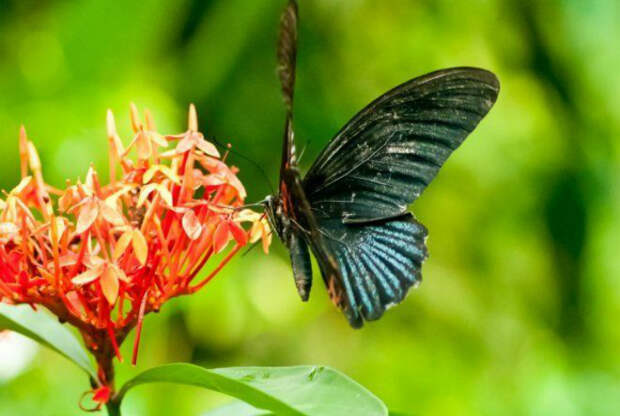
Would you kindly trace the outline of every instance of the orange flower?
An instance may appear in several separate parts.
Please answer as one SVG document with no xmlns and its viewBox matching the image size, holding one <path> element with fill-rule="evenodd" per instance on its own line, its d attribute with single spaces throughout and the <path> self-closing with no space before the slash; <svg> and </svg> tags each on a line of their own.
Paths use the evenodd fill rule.
<svg viewBox="0 0 620 416">
<path fill-rule="evenodd" d="M 216 149 L 198 130 L 195 108 L 190 106 L 188 131 L 180 135 L 163 135 L 156 132 L 151 116 L 147 114 L 145 123 L 141 122 L 136 107 L 131 105 L 131 121 L 135 137 L 125 149 L 118 135 L 112 113 L 108 111 L 107 120 L 110 161 L 110 184 L 102 184 L 94 167 L 89 168 L 84 182 L 68 183 L 65 190 L 58 191 L 44 183 L 40 162 L 34 146 L 22 127 L 20 134 L 21 183 L 0 200 L 0 302 L 40 304 L 78 328 L 102 368 L 110 357 L 105 355 L 112 351 L 120 358 L 118 347 L 132 328 L 137 327 L 133 359 L 135 363 L 143 316 L 149 312 L 159 310 L 166 301 L 174 297 L 195 292 L 207 283 L 247 243 L 261 238 L 266 251 L 271 237 L 262 215 L 241 207 L 247 194 L 237 175 L 237 169 L 227 165 Z M 222 252 L 232 245 L 232 249 L 207 277 L 198 282 L 193 282 L 212 255 Z M 98 388 L 95 401 L 108 401 L 109 390 Z M 178 140 L 172 151 L 160 154 L 159 150 Z M 137 160 L 129 158 L 131 149 L 136 149 Z"/>
</svg>

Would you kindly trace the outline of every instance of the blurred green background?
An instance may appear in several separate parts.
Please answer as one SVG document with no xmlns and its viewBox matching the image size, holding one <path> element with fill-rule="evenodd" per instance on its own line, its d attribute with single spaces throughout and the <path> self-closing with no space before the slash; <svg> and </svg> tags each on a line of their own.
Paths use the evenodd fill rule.
<svg viewBox="0 0 620 416">
<path fill-rule="evenodd" d="M 423 268 L 424 284 L 378 322 L 354 332 L 330 303 L 318 276 L 309 304 L 297 300 L 286 251 L 275 241 L 269 257 L 258 250 L 237 259 L 198 295 L 173 300 L 158 314 L 147 317 L 138 369 L 126 363 L 118 366 L 119 381 L 155 364 L 188 360 L 205 366 L 325 364 L 344 371 L 381 397 L 391 408 L 415 415 L 608 415 L 620 413 L 620 165 L 620 52 L 620 3 L 615 1 L 427 0 L 302 0 L 296 116 L 298 148 L 308 147 L 301 165 L 305 170 L 327 141 L 356 111 L 384 91 L 412 77 L 443 67 L 469 65 L 495 71 L 502 84 L 499 101 L 412 209 L 430 231 L 430 257 Z M 263 166 L 272 183 L 277 181 L 283 113 L 275 70 L 274 47 L 282 1 L 216 0 L 145 0 L 138 2 L 0 0 L 0 189 L 11 189 L 19 180 L 17 133 L 22 122 L 41 153 L 46 180 L 60 187 L 66 178 L 83 177 L 92 160 L 101 173 L 106 171 L 105 111 L 113 108 L 126 143 L 129 137 L 128 103 L 151 109 L 161 132 L 182 132 L 188 102 L 197 103 L 202 130 Z M 76 415 L 78 398 L 87 388 L 87 379 L 64 359 L 41 348 L 29 364 L 0 380 L 0 415 Z M 124 408 L 128 415 L 195 415 L 229 400 L 225 397 L 190 388 L 165 385 L 139 388 L 128 397 Z M 232 155 L 253 202 L 271 192 L 259 169 L 242 157 Z"/>
</svg>

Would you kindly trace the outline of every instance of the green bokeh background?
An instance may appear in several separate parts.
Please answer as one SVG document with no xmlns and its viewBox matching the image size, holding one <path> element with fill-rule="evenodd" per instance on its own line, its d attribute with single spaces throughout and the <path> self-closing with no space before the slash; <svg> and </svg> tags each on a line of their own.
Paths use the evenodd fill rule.
<svg viewBox="0 0 620 416">
<path fill-rule="evenodd" d="M 119 382 L 152 365 L 185 360 L 207 366 L 325 364 L 340 369 L 372 390 L 393 409 L 416 415 L 607 415 L 620 413 L 620 140 L 620 51 L 620 5 L 617 1 L 425 0 L 302 0 L 296 117 L 298 147 L 308 146 L 301 165 L 305 170 L 328 140 L 362 106 L 395 84 L 438 68 L 467 65 L 491 69 L 503 84 L 497 104 L 413 207 L 416 216 L 428 227 L 430 256 L 423 269 L 424 281 L 402 304 L 362 330 L 354 332 L 329 301 L 318 278 L 308 305 L 297 300 L 286 252 L 277 241 L 268 257 L 257 250 L 237 259 L 198 295 L 174 300 L 146 320 L 139 366 L 118 365 Z M 0 0 L 0 189 L 11 189 L 19 180 L 17 132 L 23 122 L 41 154 L 46 180 L 60 187 L 66 178 L 83 177 L 91 161 L 101 173 L 106 171 L 105 111 L 113 109 L 126 143 L 129 137 L 128 103 L 151 109 L 161 132 L 183 131 L 188 102 L 196 102 L 202 129 L 262 166 L 273 183 L 277 176 L 283 115 L 275 69 L 274 47 L 282 1 L 218 0 L 68 1 Z M 42 349 L 29 367 L 16 378 L 0 384 L 0 415 L 77 415 L 77 399 L 87 388 L 87 378 L 62 358 Z M 129 415 L 195 415 L 227 401 L 226 397 L 191 388 L 160 385 L 140 388 L 129 395 L 124 408 Z M 261 172 L 244 158 L 232 155 L 252 202 L 271 192 Z M 123 350 L 130 356 L 130 341 Z"/>
</svg>

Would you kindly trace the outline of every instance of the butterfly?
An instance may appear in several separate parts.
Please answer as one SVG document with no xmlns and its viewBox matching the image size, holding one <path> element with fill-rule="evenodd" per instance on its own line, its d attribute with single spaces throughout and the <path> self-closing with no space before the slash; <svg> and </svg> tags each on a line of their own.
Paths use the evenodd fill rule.
<svg viewBox="0 0 620 416">
<path fill-rule="evenodd" d="M 444 69 L 412 79 L 383 94 L 355 115 L 327 144 L 303 178 L 299 172 L 294 140 L 293 109 L 297 44 L 298 7 L 294 0 L 290 0 L 281 18 L 277 52 L 278 70 L 286 112 L 278 194 L 267 197 L 264 202 L 266 215 L 272 228 L 289 251 L 296 288 L 303 301 L 308 299 L 312 281 L 310 251 L 314 254 L 332 302 L 341 309 L 352 327 L 359 328 L 367 321 L 379 319 L 387 308 L 402 301 L 411 287 L 417 286 L 421 280 L 421 266 L 427 255 L 426 240 L 427 230 L 407 209 L 428 186 L 448 157 L 474 129 L 495 103 L 499 90 L 499 81 L 493 73 L 482 69 L 463 67 Z"/>
</svg>

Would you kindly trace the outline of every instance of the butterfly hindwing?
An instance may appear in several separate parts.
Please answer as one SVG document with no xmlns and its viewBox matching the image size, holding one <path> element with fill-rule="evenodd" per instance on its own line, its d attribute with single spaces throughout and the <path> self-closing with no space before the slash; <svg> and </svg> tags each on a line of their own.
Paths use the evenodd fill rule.
<svg viewBox="0 0 620 416">
<path fill-rule="evenodd" d="M 496 100 L 499 89 L 497 78 L 489 71 L 473 68 L 452 68 L 434 72 L 411 80 L 386 93 L 357 114 L 329 143 L 311 167 L 304 180 L 304 187 L 317 216 L 328 218 L 340 217 L 349 222 L 357 222 L 397 216 L 405 212 L 408 205 L 416 199 L 436 175 L 445 161 L 486 114 Z"/>
<path fill-rule="evenodd" d="M 319 220 L 319 227 L 329 233 L 329 237 L 322 238 L 328 251 L 337 261 L 341 283 L 345 291 L 349 310 L 345 314 L 352 326 L 359 327 L 366 321 L 379 319 L 388 307 L 403 300 L 410 288 L 421 281 L 421 265 L 427 255 L 425 243 L 427 232 L 424 226 L 416 221 L 411 214 L 405 214 L 400 217 L 363 224 L 345 224 L 339 219 L 329 219 Z"/>
</svg>

